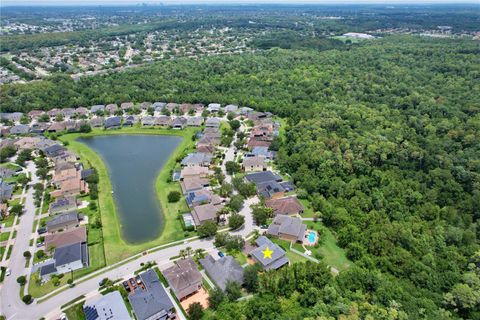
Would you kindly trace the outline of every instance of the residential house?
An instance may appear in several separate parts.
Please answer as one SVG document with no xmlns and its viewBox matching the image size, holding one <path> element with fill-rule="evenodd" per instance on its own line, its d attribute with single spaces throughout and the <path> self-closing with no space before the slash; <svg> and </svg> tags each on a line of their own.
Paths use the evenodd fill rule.
<svg viewBox="0 0 480 320">
<path fill-rule="evenodd" d="M 271 160 L 275 159 L 276 155 L 276 153 L 275 151 L 271 151 L 266 147 L 259 146 L 257 147 L 253 147 L 251 152 L 245 156 L 248 156 L 246 157 L 253 156 L 258 156 L 263 157 L 266 159 Z"/>
<path fill-rule="evenodd" d="M 208 118 L 205 122 L 205 127 L 210 128 L 208 127 L 215 128 L 219 128 L 220 126 L 220 119 L 216 118 Z"/>
<path fill-rule="evenodd" d="M 245 175 L 246 180 L 250 182 L 254 182 L 256 184 L 272 181 L 281 182 L 282 178 L 278 175 L 274 173 L 271 171 L 263 171 L 261 172 L 253 173 Z"/>
<path fill-rule="evenodd" d="M 15 135 L 28 134 L 30 130 L 30 128 L 28 125 L 18 124 L 20 125 L 15 125 L 11 127 L 9 133 Z"/>
<path fill-rule="evenodd" d="M 242 170 L 246 172 L 264 171 L 268 168 L 263 157 L 259 157 L 257 156 L 255 157 L 247 157 L 243 159 L 242 166 Z"/>
<path fill-rule="evenodd" d="M 152 104 L 151 102 L 142 102 L 140 105 L 140 109 L 145 110 L 146 110 L 153 105 Z"/>
<path fill-rule="evenodd" d="M 209 170 L 207 167 L 196 165 L 192 165 L 194 166 L 187 166 L 182 168 L 180 175 L 180 180 L 183 180 L 184 178 L 193 177 L 197 176 L 203 178 L 207 178 L 209 175 Z"/>
<path fill-rule="evenodd" d="M 141 122 L 144 127 L 145 126 L 154 126 L 155 124 L 155 119 L 157 119 L 153 116 L 146 116 L 141 119 Z"/>
<path fill-rule="evenodd" d="M 13 145 L 18 149 L 32 149 L 36 148 L 36 144 L 42 139 L 39 137 L 23 137 L 13 142 Z"/>
<path fill-rule="evenodd" d="M 183 194 L 187 194 L 191 192 L 196 191 L 208 186 L 209 184 L 209 180 L 205 178 L 201 178 L 197 176 L 193 176 L 195 177 L 188 177 L 183 179 L 180 183 L 183 193 Z"/>
<path fill-rule="evenodd" d="M 196 226 L 201 226 L 204 222 L 208 221 L 212 221 L 216 222 L 217 218 L 217 213 L 224 206 L 220 205 L 216 205 L 216 206 L 210 203 L 206 204 L 205 204 L 194 207 L 192 213 L 193 218 Z"/>
<path fill-rule="evenodd" d="M 75 114 L 78 116 L 87 116 L 89 112 L 89 110 L 87 108 L 83 107 L 79 107 L 75 109 Z"/>
<path fill-rule="evenodd" d="M 80 221 L 79 216 L 76 210 L 72 210 L 72 211 L 61 213 L 54 216 L 46 223 L 47 231 L 51 233 L 54 232 L 61 230 L 66 230 L 78 226 Z"/>
<path fill-rule="evenodd" d="M 184 129 L 187 123 L 187 119 L 183 117 L 177 117 L 172 121 L 171 126 L 174 129 Z"/>
<path fill-rule="evenodd" d="M 49 125 L 48 123 L 42 123 L 38 122 L 40 123 L 33 123 L 30 128 L 30 132 L 34 134 L 41 134 L 45 132 L 48 129 Z"/>
<path fill-rule="evenodd" d="M 102 295 L 94 300 L 87 300 L 83 306 L 84 315 L 87 320 L 123 320 L 132 319 L 126 307 L 122 297 L 119 291 L 113 291 L 107 294 Z"/>
<path fill-rule="evenodd" d="M 298 242 L 302 243 L 304 238 L 307 226 L 303 224 L 301 218 L 291 217 L 287 215 L 276 215 L 273 221 L 268 228 L 267 233 L 272 236 L 278 237 L 285 240 L 293 242 Z"/>
<path fill-rule="evenodd" d="M 274 199 L 283 197 L 285 195 L 286 191 L 282 184 L 272 180 L 273 181 L 268 181 L 256 184 L 257 188 L 257 193 L 267 199 L 274 198 Z"/>
<path fill-rule="evenodd" d="M 228 282 L 235 282 L 241 285 L 243 284 L 244 280 L 243 276 L 244 272 L 243 268 L 240 265 L 233 257 L 228 255 L 216 260 L 209 254 L 206 258 L 198 260 L 209 277 L 216 285 L 216 286 L 225 291 Z"/>
<path fill-rule="evenodd" d="M 104 122 L 104 118 L 102 117 L 95 117 L 90 120 L 90 125 L 93 127 L 99 127 L 103 126 Z"/>
<path fill-rule="evenodd" d="M 211 190 L 203 188 L 203 189 L 198 190 L 190 192 L 185 195 L 186 202 L 189 207 L 194 207 L 199 206 L 205 204 L 210 204 L 214 205 L 214 206 L 223 204 L 225 200 L 218 195 L 212 192 Z"/>
<path fill-rule="evenodd" d="M 87 236 L 86 229 L 83 225 L 79 227 L 61 232 L 49 233 L 45 236 L 45 247 L 48 251 L 51 248 L 56 248 L 77 243 L 85 243 L 87 240 Z"/>
<path fill-rule="evenodd" d="M 155 118 L 155 125 L 160 126 L 167 127 L 171 125 L 172 121 L 171 116 L 161 115 Z"/>
<path fill-rule="evenodd" d="M 53 274 L 63 274 L 77 270 L 89 266 L 89 261 L 87 243 L 76 243 L 56 248 L 54 253 L 52 262 L 46 265 L 42 265 L 40 273 L 43 278 L 47 278 Z"/>
<path fill-rule="evenodd" d="M 137 287 L 133 293 L 128 296 L 128 300 L 132 306 L 136 320 L 160 320 L 175 319 L 174 306 L 169 297 L 165 289 L 161 283 L 156 272 L 152 269 L 150 269 L 145 272 L 140 274 L 140 277 L 144 287 Z"/>
<path fill-rule="evenodd" d="M 216 113 L 220 111 L 221 109 L 221 104 L 215 103 L 211 103 L 207 106 L 207 110 L 211 113 Z"/>
<path fill-rule="evenodd" d="M 53 122 L 49 127 L 47 131 L 50 132 L 61 132 L 66 130 L 66 127 L 65 122 Z"/>
<path fill-rule="evenodd" d="M 61 145 L 57 143 L 56 144 L 49 146 L 43 149 L 42 151 L 46 156 L 51 158 L 59 155 L 65 152 L 66 148 Z"/>
<path fill-rule="evenodd" d="M 238 106 L 236 105 L 232 105 L 230 104 L 226 106 L 225 105 L 224 110 L 227 113 L 233 112 L 231 113 L 237 113 L 238 111 Z"/>
<path fill-rule="evenodd" d="M 115 117 L 112 117 L 105 119 L 105 121 L 104 125 L 106 129 L 115 129 L 120 128 L 122 118 L 118 116 L 113 116 Z"/>
<path fill-rule="evenodd" d="M 130 127 L 134 125 L 135 121 L 135 117 L 134 117 L 130 115 L 131 116 L 126 116 L 124 119 L 123 126 L 130 126 Z"/>
<path fill-rule="evenodd" d="M 259 263 L 264 270 L 275 270 L 289 263 L 289 261 L 284 250 L 276 244 L 271 241 L 265 236 L 261 236 L 256 239 L 256 243 L 257 247 L 250 252 L 250 256 Z"/>
<path fill-rule="evenodd" d="M 107 106 L 106 104 L 105 110 L 108 114 L 113 115 L 118 109 L 118 105 L 116 104 L 108 104 Z"/>
<path fill-rule="evenodd" d="M 52 109 L 48 111 L 47 110 L 47 115 L 51 118 L 53 118 L 60 114 L 61 114 L 61 110 L 57 108 L 54 108 Z"/>
<path fill-rule="evenodd" d="M 212 155 L 207 153 L 201 153 L 197 152 L 195 153 L 191 153 L 186 156 L 181 162 L 182 167 L 183 166 L 209 166 L 211 163 L 212 159 Z"/>
<path fill-rule="evenodd" d="M 60 112 L 65 118 L 69 118 L 72 117 L 75 113 L 75 109 L 71 108 L 64 108 L 63 109 L 62 108 Z"/>
<path fill-rule="evenodd" d="M 59 198 L 57 199 L 49 205 L 49 214 L 52 215 L 56 214 L 61 212 L 70 211 L 77 209 L 77 205 L 76 201 L 74 197 L 69 197 L 71 198 Z"/>
<path fill-rule="evenodd" d="M 240 114 L 245 115 L 247 115 L 254 111 L 252 108 L 247 107 L 244 107 L 240 108 Z"/>
<path fill-rule="evenodd" d="M 165 107 L 168 111 L 173 112 L 177 107 L 178 109 L 178 104 L 176 103 L 167 103 Z"/>
<path fill-rule="evenodd" d="M 10 199 L 12 195 L 13 191 L 13 186 L 7 183 L 0 178 L 0 202 L 3 202 Z"/>
<path fill-rule="evenodd" d="M 199 117 L 201 116 L 197 117 L 189 117 L 187 120 L 187 126 L 196 127 L 200 127 L 202 125 L 203 121 L 203 117 Z"/>
<path fill-rule="evenodd" d="M 272 143 L 271 141 L 267 141 L 262 138 L 256 137 L 251 137 L 247 143 L 247 147 L 251 150 L 257 147 L 266 147 L 266 148 L 270 147 L 271 143 Z"/>
<path fill-rule="evenodd" d="M 38 118 L 45 113 L 43 110 L 32 110 L 27 114 L 30 119 L 36 119 Z"/>
<path fill-rule="evenodd" d="M 265 204 L 268 207 L 272 208 L 274 215 L 292 215 L 299 214 L 303 213 L 304 208 L 295 196 L 290 196 L 292 197 L 288 197 L 277 199 L 271 199 L 266 201 Z"/>
<path fill-rule="evenodd" d="M 135 105 L 131 102 L 125 102 L 120 105 L 120 108 L 125 111 L 132 109 L 134 106 Z"/>
<path fill-rule="evenodd" d="M 13 170 L 7 167 L 0 167 L 0 178 L 6 179 L 11 177 L 16 174 L 16 171 Z"/>
<path fill-rule="evenodd" d="M 189 111 L 193 109 L 193 105 L 188 103 L 182 103 L 179 107 L 180 112 L 181 114 L 185 114 L 189 112 Z"/>
<path fill-rule="evenodd" d="M 189 258 L 182 259 L 175 261 L 173 266 L 161 271 L 176 296 L 180 300 L 195 293 L 202 288 L 202 280 L 203 278 L 194 261 L 192 258 L 188 257 Z"/>
<path fill-rule="evenodd" d="M 167 103 L 163 102 L 154 102 L 152 106 L 155 112 L 161 112 L 165 107 Z"/>
<path fill-rule="evenodd" d="M 99 112 L 102 112 L 102 114 L 105 110 L 105 105 L 95 105 L 90 108 L 91 113 L 95 114 Z"/>
</svg>

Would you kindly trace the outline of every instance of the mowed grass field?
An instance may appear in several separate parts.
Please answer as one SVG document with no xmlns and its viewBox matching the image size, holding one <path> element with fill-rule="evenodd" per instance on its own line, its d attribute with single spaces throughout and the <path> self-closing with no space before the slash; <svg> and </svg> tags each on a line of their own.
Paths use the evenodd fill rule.
<svg viewBox="0 0 480 320">
<path fill-rule="evenodd" d="M 167 196 L 170 191 L 182 191 L 178 182 L 169 182 L 171 170 L 175 168 L 177 160 L 187 153 L 194 150 L 194 142 L 192 137 L 198 129 L 192 128 L 187 128 L 183 130 L 177 130 L 154 128 L 144 128 L 136 125 L 135 127 L 112 130 L 95 129 L 88 133 L 76 133 L 68 134 L 58 137 L 58 140 L 67 143 L 67 148 L 77 153 L 86 167 L 93 167 L 97 169 L 99 177 L 99 208 L 101 215 L 105 257 L 107 265 L 111 264 L 156 246 L 184 238 L 187 234 L 183 230 L 179 218 L 179 214 L 188 212 L 188 207 L 183 197 L 176 203 L 168 203 Z M 112 187 L 105 164 L 98 154 L 84 144 L 75 140 L 80 137 L 90 137 L 100 135 L 123 135 L 121 134 L 160 135 L 172 135 L 184 137 L 181 142 L 171 155 L 169 159 L 160 172 L 155 185 L 163 213 L 164 226 L 159 235 L 155 240 L 139 244 L 128 243 L 121 237 L 121 228 L 112 194 Z"/>
</svg>

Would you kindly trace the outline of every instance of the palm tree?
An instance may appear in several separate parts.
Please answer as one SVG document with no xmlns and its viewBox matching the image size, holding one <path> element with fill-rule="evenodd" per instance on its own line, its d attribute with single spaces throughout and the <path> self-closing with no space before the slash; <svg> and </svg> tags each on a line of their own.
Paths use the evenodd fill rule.
<svg viewBox="0 0 480 320">
<path fill-rule="evenodd" d="M 182 248 L 179 252 L 180 257 L 183 259 L 185 259 L 187 255 L 185 250 L 183 249 Z"/>
<path fill-rule="evenodd" d="M 185 249 L 186 253 L 187 256 L 191 256 L 193 253 L 193 251 L 191 247 L 188 247 Z"/>
<path fill-rule="evenodd" d="M 201 249 L 196 249 L 194 253 L 194 255 L 197 260 L 200 259 L 204 258 L 205 254 L 204 250 L 200 248 Z"/>
</svg>

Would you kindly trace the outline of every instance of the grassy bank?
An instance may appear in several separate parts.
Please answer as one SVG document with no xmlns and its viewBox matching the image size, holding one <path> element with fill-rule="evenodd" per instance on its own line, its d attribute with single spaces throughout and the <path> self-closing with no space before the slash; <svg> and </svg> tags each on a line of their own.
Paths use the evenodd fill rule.
<svg viewBox="0 0 480 320">
<path fill-rule="evenodd" d="M 57 139 L 68 144 L 68 148 L 77 153 L 86 166 L 96 168 L 99 176 L 99 207 L 101 214 L 102 226 L 106 261 L 108 265 L 155 246 L 182 239 L 185 235 L 177 218 L 179 213 L 186 212 L 188 208 L 183 197 L 178 203 L 168 203 L 167 198 L 168 192 L 175 190 L 179 191 L 181 186 L 176 182 L 169 182 L 170 172 L 176 165 L 176 159 L 194 148 L 192 137 L 197 129 L 189 128 L 181 131 L 155 128 L 144 128 L 138 126 L 130 128 L 123 128 L 119 130 L 108 130 L 96 129 L 89 133 L 76 133 L 63 135 Z M 169 159 L 161 170 L 156 181 L 156 189 L 163 213 L 164 225 L 158 237 L 154 240 L 139 244 L 132 244 L 125 242 L 121 235 L 121 226 L 117 215 L 113 198 L 111 194 L 112 187 L 105 164 L 99 155 L 84 144 L 75 140 L 80 137 L 90 137 L 100 135 L 119 135 L 117 134 L 168 135 L 174 135 L 184 137 L 181 142 L 171 155 Z"/>
</svg>

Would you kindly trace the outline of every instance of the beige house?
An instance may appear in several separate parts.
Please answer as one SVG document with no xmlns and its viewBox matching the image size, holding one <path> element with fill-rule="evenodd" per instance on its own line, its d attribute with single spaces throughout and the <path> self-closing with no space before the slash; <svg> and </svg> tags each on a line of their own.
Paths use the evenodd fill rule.
<svg viewBox="0 0 480 320">
<path fill-rule="evenodd" d="M 257 156 L 253 156 L 255 157 L 248 157 L 244 158 L 242 165 L 242 167 L 243 171 L 248 172 L 263 171 L 267 170 L 267 166 L 263 157 Z"/>
</svg>

